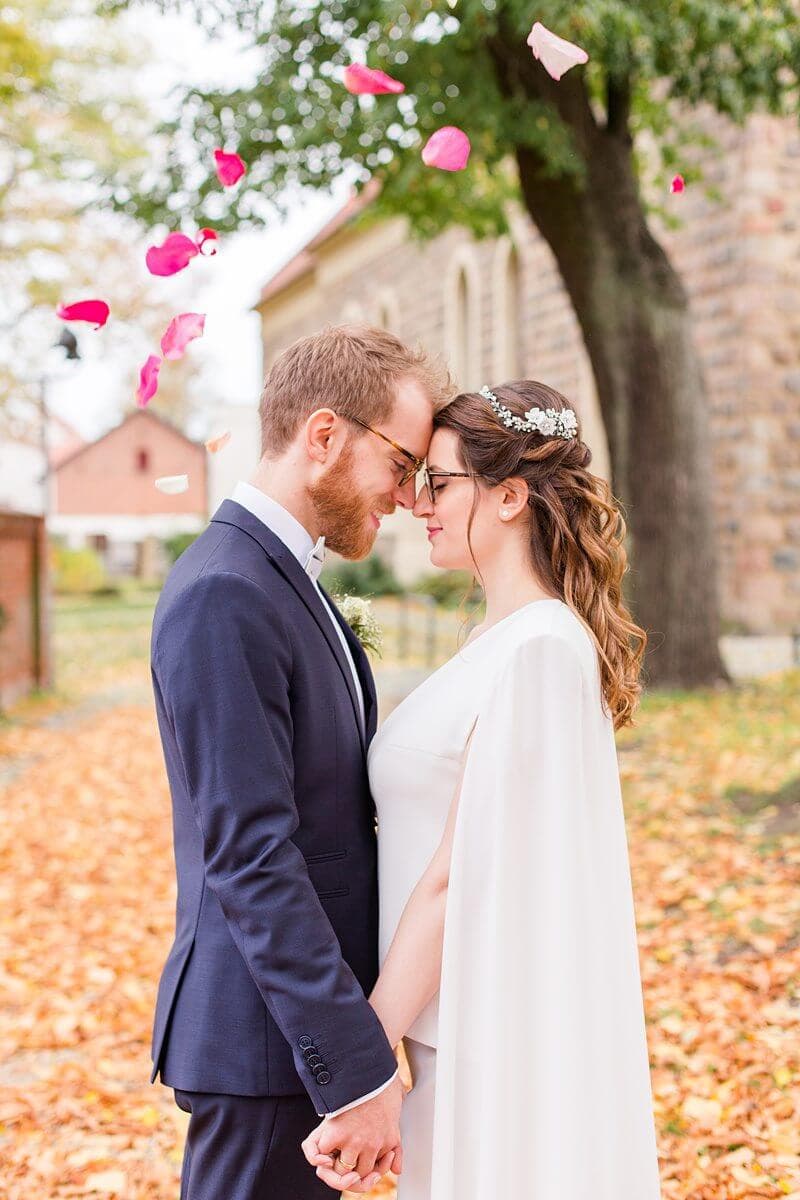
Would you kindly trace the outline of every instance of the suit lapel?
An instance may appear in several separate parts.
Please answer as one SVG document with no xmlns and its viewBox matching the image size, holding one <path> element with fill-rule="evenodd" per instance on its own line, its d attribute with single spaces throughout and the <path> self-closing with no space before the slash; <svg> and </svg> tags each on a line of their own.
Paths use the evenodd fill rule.
<svg viewBox="0 0 800 1200">
<path fill-rule="evenodd" d="M 275 566 L 293 588 L 316 622 L 327 642 L 341 671 L 349 693 L 363 751 L 366 753 L 367 740 L 362 726 L 357 694 L 351 671 L 341 644 L 321 599 L 311 580 L 292 552 L 262 521 L 236 502 L 226 498 L 212 518 L 213 522 L 232 525 L 247 533 L 259 543 Z M 344 619 L 332 605 L 340 622 Z M 365 717 L 367 708 L 365 691 Z"/>
<path fill-rule="evenodd" d="M 351 651 L 357 670 L 364 698 L 366 734 L 366 743 L 369 744 L 374 734 L 377 721 L 377 696 L 373 673 L 368 657 L 356 635 L 325 589 L 321 588 L 343 632 Z"/>
</svg>

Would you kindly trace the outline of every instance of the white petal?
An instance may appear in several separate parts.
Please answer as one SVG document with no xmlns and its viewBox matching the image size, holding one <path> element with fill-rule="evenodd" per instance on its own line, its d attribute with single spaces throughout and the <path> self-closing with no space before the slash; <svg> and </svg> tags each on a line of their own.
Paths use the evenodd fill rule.
<svg viewBox="0 0 800 1200">
<path fill-rule="evenodd" d="M 535 22 L 526 43 L 531 46 L 535 57 L 540 60 L 553 79 L 560 80 L 565 72 L 574 66 L 588 62 L 588 55 L 583 49 L 553 33 L 539 22 Z"/>
<path fill-rule="evenodd" d="M 187 491 L 189 486 L 188 474 L 177 475 L 161 477 L 155 480 L 155 487 L 163 493 L 172 495 L 181 493 Z"/>
</svg>

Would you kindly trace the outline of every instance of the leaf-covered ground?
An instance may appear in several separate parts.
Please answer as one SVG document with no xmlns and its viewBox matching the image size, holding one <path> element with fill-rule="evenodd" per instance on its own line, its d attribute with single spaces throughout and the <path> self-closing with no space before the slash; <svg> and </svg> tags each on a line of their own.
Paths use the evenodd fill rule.
<svg viewBox="0 0 800 1200">
<path fill-rule="evenodd" d="M 620 745 L 664 1196 L 699 1200 L 800 1195 L 800 738 L 800 676 L 796 672 L 781 679 L 719 693 L 650 698 L 636 730 L 626 731 Z"/>
<path fill-rule="evenodd" d="M 169 802 L 138 633 L 126 651 L 118 628 L 108 644 L 124 651 L 87 674 L 85 650 L 108 634 L 61 622 L 61 668 L 70 695 L 22 706 L 0 731 L 0 1195 L 11 1200 L 32 1200 L 93 1195 L 139 1200 L 177 1200 L 184 1121 L 166 1089 L 149 1086 L 149 1038 L 155 986 L 172 931 L 174 900 Z M 620 738 L 664 1200 L 791 1196 L 800 1200 L 800 874 L 800 675 L 726 692 L 650 698 L 636 727 Z"/>
</svg>

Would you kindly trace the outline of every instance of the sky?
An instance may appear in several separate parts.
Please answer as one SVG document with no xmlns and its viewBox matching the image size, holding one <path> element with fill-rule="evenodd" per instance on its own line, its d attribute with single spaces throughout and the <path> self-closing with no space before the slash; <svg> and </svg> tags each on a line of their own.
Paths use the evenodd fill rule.
<svg viewBox="0 0 800 1200">
<path fill-rule="evenodd" d="M 250 311 L 266 281 L 316 233 L 342 204 L 350 187 L 344 179 L 332 194 L 307 192 L 295 203 L 286 219 L 256 231 L 246 231 L 221 238 L 219 251 L 214 257 L 195 260 L 184 275 L 158 283 L 182 299 L 187 296 L 187 275 L 192 272 L 189 310 L 207 313 L 204 337 L 190 348 L 202 371 L 202 385 L 211 402 L 256 404 L 261 388 L 261 359 L 258 314 Z M 165 114 L 169 111 L 169 91 L 180 83 L 222 85 L 234 75 L 239 83 L 247 71 L 255 71 L 258 63 L 235 34 L 211 41 L 188 14 L 163 14 L 137 7 L 122 18 L 130 23 L 132 35 L 148 37 L 154 49 L 147 70 L 142 73 L 141 86 Z M 92 341 L 89 333 L 79 334 L 82 361 L 58 366 L 48 387 L 49 406 L 87 438 L 96 437 L 118 421 L 121 409 L 137 385 L 128 361 L 116 360 L 108 348 L 110 339 Z M 144 232 L 143 248 L 150 242 Z"/>
</svg>

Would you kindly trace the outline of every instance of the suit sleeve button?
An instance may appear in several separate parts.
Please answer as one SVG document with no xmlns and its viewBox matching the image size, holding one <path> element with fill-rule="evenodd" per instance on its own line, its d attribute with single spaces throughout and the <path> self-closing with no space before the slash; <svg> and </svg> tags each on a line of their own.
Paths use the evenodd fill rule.
<svg viewBox="0 0 800 1200">
<path fill-rule="evenodd" d="M 321 1057 L 317 1053 L 312 1053 L 307 1056 L 307 1061 L 308 1065 L 312 1070 L 316 1066 L 322 1064 L 324 1065 Z"/>
<path fill-rule="evenodd" d="M 331 1082 L 331 1076 L 329 1072 L 322 1070 L 316 1077 L 316 1082 L 320 1085 L 325 1085 Z"/>
<path fill-rule="evenodd" d="M 298 1044 L 301 1049 L 305 1049 L 310 1047 L 314 1044 L 312 1038 L 307 1035 L 304 1035 L 299 1038 Z"/>
</svg>

